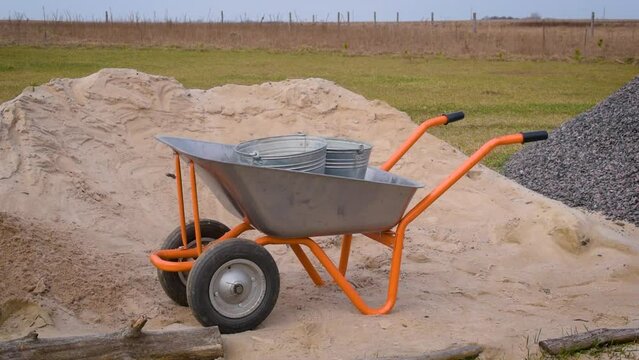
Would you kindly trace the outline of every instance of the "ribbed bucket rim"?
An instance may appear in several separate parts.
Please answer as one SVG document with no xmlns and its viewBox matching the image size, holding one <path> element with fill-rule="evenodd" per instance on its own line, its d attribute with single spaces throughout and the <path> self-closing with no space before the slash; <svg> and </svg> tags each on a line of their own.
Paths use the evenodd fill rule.
<svg viewBox="0 0 639 360">
<path fill-rule="evenodd" d="M 361 151 L 365 151 L 372 150 L 372 145 L 368 143 L 356 140 L 347 139 L 339 138 L 329 137 L 325 139 L 327 143 L 327 149 L 326 147 L 327 152 L 340 152 Z M 356 145 L 358 147 L 348 148 L 334 148 L 336 147 L 331 148 L 331 145 L 336 145 L 334 144 L 339 143 L 352 145 Z"/>
<path fill-rule="evenodd" d="M 317 147 L 311 150 L 306 151 L 302 151 L 284 155 L 266 155 L 260 154 L 260 158 L 264 160 L 270 160 L 293 159 L 297 158 L 321 153 L 325 153 L 327 145 L 327 140 L 321 137 L 299 134 L 293 135 L 286 135 L 267 137 L 249 140 L 237 144 L 234 149 L 236 153 L 242 156 L 254 158 L 255 156 L 255 151 L 249 151 L 245 148 L 267 143 L 276 143 L 279 141 L 289 141 L 300 140 L 314 142 L 316 143 Z"/>
</svg>

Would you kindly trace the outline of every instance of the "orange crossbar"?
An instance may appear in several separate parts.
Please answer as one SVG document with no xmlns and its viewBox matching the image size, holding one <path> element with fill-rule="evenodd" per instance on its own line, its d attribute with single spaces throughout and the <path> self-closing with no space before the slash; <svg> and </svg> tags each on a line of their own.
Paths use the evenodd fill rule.
<svg viewBox="0 0 639 360">
<path fill-rule="evenodd" d="M 363 234 L 371 239 L 376 241 L 388 247 L 393 248 L 395 241 L 395 233 L 394 233 L 390 231 L 384 231 L 386 232 L 376 233 L 365 233 Z"/>
<path fill-rule="evenodd" d="M 178 249 L 166 249 L 153 252 L 150 256 L 151 263 L 157 268 L 164 271 L 175 272 L 190 271 L 193 265 L 194 260 L 180 261 L 182 262 L 168 261 L 171 260 L 194 258 L 200 255 L 196 248 L 188 249 L 180 248 Z M 243 222 L 230 230 L 214 242 L 217 242 L 235 238 L 244 232 L 252 229 L 252 226 L 247 222 Z M 215 243 L 209 243 L 202 249 L 205 251 L 212 247 Z"/>
</svg>

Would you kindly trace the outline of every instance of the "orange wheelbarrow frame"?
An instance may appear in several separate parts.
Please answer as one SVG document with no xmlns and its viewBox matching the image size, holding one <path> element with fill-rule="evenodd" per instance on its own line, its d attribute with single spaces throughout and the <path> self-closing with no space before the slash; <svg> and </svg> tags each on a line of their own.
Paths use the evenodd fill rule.
<svg viewBox="0 0 639 360">
<path fill-rule="evenodd" d="M 352 238 L 352 234 L 343 234 L 339 264 L 335 265 L 318 243 L 309 237 L 297 238 L 280 238 L 269 236 L 261 236 L 254 241 L 261 246 L 276 244 L 289 245 L 315 285 L 322 286 L 324 281 L 302 248 L 302 245 L 308 248 L 357 309 L 362 313 L 368 315 L 386 314 L 392 310 L 396 302 L 398 290 L 404 237 L 407 226 L 423 212 L 446 191 L 497 146 L 547 139 L 547 133 L 543 131 L 520 133 L 493 138 L 487 142 L 403 216 L 393 229 L 377 233 L 362 234 L 392 249 L 392 255 L 386 300 L 380 307 L 371 307 L 361 297 L 345 277 L 348 265 Z M 151 263 L 160 270 L 171 272 L 189 271 L 197 260 L 173 261 L 179 259 L 196 258 L 220 241 L 232 239 L 253 228 L 247 218 L 214 242 L 203 247 L 201 235 L 195 169 L 194 163 L 189 161 L 190 188 L 196 239 L 196 248 L 187 249 L 187 241 L 186 224 L 180 159 L 177 152 L 174 157 L 179 215 L 182 241 L 183 247 L 176 249 L 169 249 L 153 252 L 150 256 Z M 380 168 L 388 172 L 429 128 L 462 119 L 465 115 L 460 112 L 447 115 L 443 115 L 424 121 Z"/>
</svg>

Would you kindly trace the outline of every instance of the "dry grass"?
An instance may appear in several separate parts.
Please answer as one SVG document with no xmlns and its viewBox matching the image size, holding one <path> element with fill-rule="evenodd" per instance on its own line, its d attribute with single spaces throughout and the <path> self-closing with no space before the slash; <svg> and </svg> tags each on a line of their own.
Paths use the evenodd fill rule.
<svg viewBox="0 0 639 360">
<path fill-rule="evenodd" d="M 170 22 L 153 22 L 137 21 L 108 23 L 92 22 L 7 20 L 0 22 L 0 44 L 43 46 L 50 45 L 64 45 L 131 46 L 139 47 L 158 46 L 171 46 L 192 48 L 299 50 L 303 49 L 340 51 L 352 54 L 371 54 L 390 53 L 410 55 L 442 55 L 455 58 L 474 57 L 488 58 L 571 59 L 578 61 L 586 59 L 604 59 L 635 63 L 639 57 L 639 21 L 597 21 L 593 37 L 590 31 L 590 21 L 514 21 L 484 20 L 478 22 L 477 33 L 473 33 L 473 23 L 468 21 L 380 23 L 295 23 L 291 24 L 278 22 L 266 23 L 249 22 L 245 23 Z"/>
</svg>

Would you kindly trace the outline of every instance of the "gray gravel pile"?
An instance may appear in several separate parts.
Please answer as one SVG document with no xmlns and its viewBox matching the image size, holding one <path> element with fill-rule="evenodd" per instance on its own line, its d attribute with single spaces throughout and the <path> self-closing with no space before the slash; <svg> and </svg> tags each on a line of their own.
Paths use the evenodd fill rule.
<svg viewBox="0 0 639 360">
<path fill-rule="evenodd" d="M 548 140 L 528 144 L 505 164 L 505 175 L 535 191 L 574 207 L 581 207 L 601 212 L 611 218 L 626 220 L 639 226 L 639 76 L 588 111 L 565 123 L 551 133 Z"/>
</svg>

